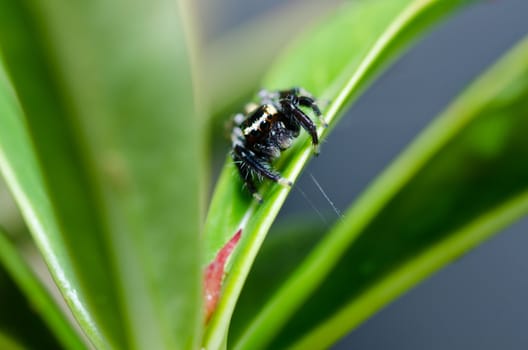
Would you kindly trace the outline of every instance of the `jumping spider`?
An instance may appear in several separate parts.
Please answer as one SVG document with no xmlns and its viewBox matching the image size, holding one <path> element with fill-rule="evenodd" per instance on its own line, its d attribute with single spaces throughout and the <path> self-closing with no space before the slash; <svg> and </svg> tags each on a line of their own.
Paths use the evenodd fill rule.
<svg viewBox="0 0 528 350">
<path fill-rule="evenodd" d="M 232 147 L 231 155 L 242 179 L 249 191 L 257 201 L 262 202 L 262 197 L 257 191 L 254 180 L 258 179 L 267 178 L 284 186 L 290 186 L 293 184 L 272 168 L 271 162 L 280 156 L 282 151 L 288 149 L 299 135 L 301 127 L 307 131 L 311 137 L 315 152 L 317 155 L 319 142 L 315 122 L 299 108 L 301 106 L 310 108 L 320 120 L 323 126 L 327 127 L 316 101 L 308 92 L 301 88 L 293 88 L 288 90 L 272 91 L 263 90 L 259 92 L 260 104 L 252 103 L 246 105 L 245 112 L 234 115 L 234 126 L 231 133 Z"/>
</svg>

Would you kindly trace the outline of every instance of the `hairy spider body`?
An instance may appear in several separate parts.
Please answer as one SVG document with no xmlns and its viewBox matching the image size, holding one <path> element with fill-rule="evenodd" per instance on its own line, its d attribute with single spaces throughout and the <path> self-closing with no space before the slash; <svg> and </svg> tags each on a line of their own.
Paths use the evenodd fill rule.
<svg viewBox="0 0 528 350">
<path fill-rule="evenodd" d="M 319 142 L 315 124 L 309 116 L 301 110 L 300 106 L 308 107 L 315 113 L 317 117 L 321 117 L 321 113 L 315 99 L 305 90 L 298 88 L 293 88 L 288 90 L 274 91 L 262 90 L 259 94 L 260 104 L 251 103 L 246 105 L 244 113 L 237 114 L 234 118 L 234 126 L 231 133 L 232 149 L 231 155 L 242 179 L 250 193 L 261 203 L 262 199 L 255 186 L 255 178 L 261 179 L 266 178 L 285 186 L 292 186 L 291 182 L 283 177 L 271 167 L 272 161 L 279 157 L 282 151 L 288 149 L 299 135 L 301 128 L 305 129 L 310 135 L 317 154 Z"/>
</svg>

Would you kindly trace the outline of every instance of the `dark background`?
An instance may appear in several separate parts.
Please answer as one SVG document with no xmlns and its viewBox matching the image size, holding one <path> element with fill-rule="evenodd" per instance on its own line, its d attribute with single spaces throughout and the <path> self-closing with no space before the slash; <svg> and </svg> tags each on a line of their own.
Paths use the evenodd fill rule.
<svg viewBox="0 0 528 350">
<path fill-rule="evenodd" d="M 310 173 L 316 178 L 340 211 L 344 212 L 351 202 L 384 167 L 474 78 L 528 33 L 528 0 L 496 0 L 482 2 L 471 6 L 439 25 L 384 74 L 354 105 L 323 145 L 321 156 L 311 162 L 296 186 L 303 190 L 330 223 L 336 215 L 311 180 Z M 524 219 L 433 276 L 388 306 L 338 343 L 336 349 L 528 349 L 528 220 Z M 278 5 L 279 1 L 236 0 L 202 1 L 202 11 L 208 20 L 205 30 L 206 37 L 213 41 L 215 36 L 263 13 Z M 314 210 L 299 192 L 293 190 L 280 216 L 305 213 L 314 215 Z"/>
</svg>

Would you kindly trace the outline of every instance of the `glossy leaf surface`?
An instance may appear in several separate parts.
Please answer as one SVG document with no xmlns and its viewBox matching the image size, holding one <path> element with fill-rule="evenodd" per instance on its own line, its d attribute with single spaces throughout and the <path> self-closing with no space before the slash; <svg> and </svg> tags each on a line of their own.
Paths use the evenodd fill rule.
<svg viewBox="0 0 528 350">
<path fill-rule="evenodd" d="M 27 113 L 50 189 L 51 197 L 64 231 L 65 248 L 61 256 L 71 256 L 80 261 L 65 266 L 76 266 L 76 277 L 91 288 L 86 294 L 95 301 L 84 315 L 96 317 L 90 337 L 98 348 L 191 348 L 197 345 L 202 321 L 199 235 L 201 228 L 203 166 L 201 121 L 195 108 L 187 39 L 182 17 L 186 15 L 182 3 L 170 1 L 28 1 L 24 2 L 23 24 L 35 26 L 27 38 L 27 50 L 38 50 L 36 62 L 31 62 L 32 55 L 12 56 L 9 66 L 21 92 L 23 107 L 37 113 Z M 35 86 L 27 82 L 35 76 L 24 76 L 24 65 L 15 60 L 21 57 L 29 60 L 29 71 L 36 74 L 46 91 L 31 91 Z M 5 39 L 15 51 L 20 46 L 8 34 Z M 71 201 L 68 208 L 68 200 L 78 195 L 82 202 Z M 38 105 L 44 99 L 44 112 L 38 112 Z M 74 219 L 68 216 L 68 209 L 75 213 Z M 42 125 L 49 125 L 43 131 L 38 128 Z"/>
<path fill-rule="evenodd" d="M 49 35 L 55 68 L 70 94 L 73 118 L 93 183 L 104 225 L 110 258 L 115 269 L 118 297 L 124 316 L 124 325 L 130 346 L 134 348 L 188 348 L 196 344 L 202 319 L 200 286 L 202 278 L 199 262 L 200 203 L 203 166 L 200 121 L 195 110 L 190 65 L 182 19 L 184 13 L 178 2 L 165 0 L 151 1 L 136 0 L 132 1 L 57 1 L 33 2 L 38 6 L 43 28 Z"/>
<path fill-rule="evenodd" d="M 125 342 L 116 290 L 109 258 L 105 246 L 105 238 L 89 177 L 79 149 L 80 145 L 75 135 L 61 87 L 54 74 L 46 44 L 46 40 L 37 22 L 35 10 L 28 1 L 7 1 L 0 1 L 0 41 L 5 59 L 5 65 L 24 110 L 24 117 L 20 116 L 20 122 L 24 124 L 34 146 L 29 152 L 37 159 L 42 173 L 43 183 L 47 190 L 45 200 L 53 207 L 54 219 L 62 230 L 55 236 L 45 231 L 51 239 L 59 241 L 65 251 L 58 256 L 68 257 L 58 263 L 62 265 L 71 266 L 79 283 L 76 287 L 76 293 L 82 296 L 84 307 L 90 311 L 73 309 L 74 313 L 93 343 L 104 348 L 116 348 L 123 347 Z M 33 194 L 39 193 L 33 188 L 27 188 L 28 193 Z M 94 318 L 90 322 L 84 323 L 83 317 Z M 46 237 L 35 236 L 37 243 Z M 44 257 L 53 253 L 41 251 Z M 69 294 L 64 294 L 67 300 Z"/>
<path fill-rule="evenodd" d="M 67 245 L 57 222 L 52 204 L 50 203 L 47 191 L 25 123 L 24 116 L 12 86 L 0 60 L 0 169 L 41 252 L 48 265 L 57 284 L 81 324 L 94 343 L 101 345 L 105 342 L 93 318 L 98 312 L 89 312 L 91 295 L 82 286 L 79 280 L 79 276 L 74 269 L 75 263 L 68 253 Z"/>
</svg>

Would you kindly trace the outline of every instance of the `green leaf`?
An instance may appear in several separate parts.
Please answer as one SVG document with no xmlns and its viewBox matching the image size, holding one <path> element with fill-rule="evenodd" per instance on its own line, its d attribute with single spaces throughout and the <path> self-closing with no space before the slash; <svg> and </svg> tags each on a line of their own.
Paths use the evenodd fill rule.
<svg viewBox="0 0 528 350">
<path fill-rule="evenodd" d="M 528 38 L 479 80 L 442 115 L 415 140 L 412 144 L 367 190 L 346 214 L 344 219 L 328 234 L 279 289 L 267 293 L 272 297 L 260 304 L 235 348 L 252 348 L 252 344 L 262 344 L 262 337 L 274 337 L 269 346 L 273 348 L 326 348 L 386 304 L 422 280 L 528 212 L 528 143 L 525 133 L 528 123 Z"/>
<path fill-rule="evenodd" d="M 390 62 L 414 39 L 436 20 L 458 8 L 467 1 L 409 0 L 382 1 L 377 0 L 356 2 L 348 4 L 313 31 L 306 34 L 276 65 L 265 81 L 264 87 L 270 89 L 302 86 L 319 98 L 332 100 L 331 105 L 324 112 L 326 121 L 334 123 L 339 115 L 366 86 L 377 73 Z M 232 268 L 225 281 L 224 294 L 206 332 L 205 346 L 212 349 L 218 348 L 225 337 L 230 318 L 247 275 L 258 251 L 289 190 L 276 185 L 266 184 L 261 190 L 264 196 L 264 203 L 259 205 L 251 201 L 247 193 L 242 191 L 242 184 L 236 175 L 232 162 L 228 160 L 220 177 L 206 224 L 206 263 L 211 260 L 216 252 L 238 228 L 242 228 L 242 238 L 232 263 Z M 282 157 L 278 166 L 284 177 L 294 181 L 313 153 L 307 139 L 303 139 Z M 262 345 L 269 333 L 262 332 Z M 328 131 L 318 130 L 323 137 Z"/>
<path fill-rule="evenodd" d="M 81 156 L 86 165 L 105 234 L 106 249 L 113 270 L 128 348 L 181 349 L 196 347 L 202 325 L 201 298 L 200 240 L 204 164 L 201 120 L 195 108 L 189 55 L 183 23 L 184 10 L 178 2 L 166 0 L 75 1 L 51 0 L 47 1 L 32 1 L 38 22 L 46 38 L 52 66 L 66 94 L 75 136 L 80 146 Z"/>
<path fill-rule="evenodd" d="M 34 309 L 53 331 L 62 344 L 65 349 L 86 349 L 86 347 L 70 323 L 41 283 L 28 267 L 23 259 L 19 254 L 15 246 L 9 241 L 4 232 L 0 231 L 0 262 L 30 301 Z M 37 333 L 34 328 L 30 328 L 26 319 L 25 329 L 29 330 L 28 336 L 35 337 Z M 21 310 L 16 310 L 16 314 L 22 314 Z M 13 301 L 10 297 L 8 302 L 12 303 Z M 3 308 L 4 312 L 8 310 Z"/>
<path fill-rule="evenodd" d="M 55 214 L 46 189 L 31 142 L 24 123 L 24 116 L 14 92 L 5 72 L 3 63 L 0 59 L 0 169 L 20 208 L 22 214 L 53 275 L 54 279 L 81 325 L 89 337 L 95 344 L 104 348 L 105 341 L 93 318 L 93 313 L 89 312 L 91 295 L 80 284 L 79 277 L 74 268 L 76 264 L 69 253 L 63 235 L 55 218 Z"/>
<path fill-rule="evenodd" d="M 54 235 L 46 231 L 46 236 L 34 235 L 39 246 L 48 246 L 43 240 L 59 240 L 62 252 L 41 251 L 48 262 L 55 253 L 61 266 L 69 266 L 77 281 L 74 295 L 62 289 L 62 293 L 69 303 L 76 318 L 93 343 L 102 348 L 126 348 L 122 321 L 110 259 L 106 248 L 105 237 L 86 167 L 82 159 L 78 143 L 62 91 L 50 64 L 44 34 L 37 25 L 34 10 L 27 1 L 8 0 L 0 2 L 0 40 L 5 58 L 5 64 L 24 110 L 26 122 L 25 127 L 35 146 L 29 151 L 40 161 L 43 183 L 38 186 L 46 186 L 45 199 L 53 209 L 60 231 Z M 29 186 L 25 188 L 31 200 L 37 200 L 33 194 L 39 192 Z M 78 308 L 71 298 L 76 294 L 81 296 L 82 308 Z M 19 124 L 25 119 L 21 116 Z"/>
<path fill-rule="evenodd" d="M 300 216 L 302 217 L 287 218 L 286 222 L 279 222 L 272 227 L 257 256 L 236 306 L 229 332 L 229 336 L 235 336 L 243 332 L 256 313 L 261 301 L 269 300 L 272 293 L 279 289 L 282 284 L 289 278 L 296 268 L 316 245 L 326 232 L 320 221 L 316 221 L 311 217 Z"/>
</svg>

